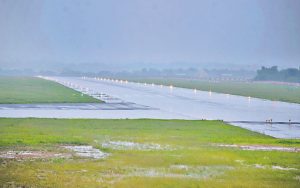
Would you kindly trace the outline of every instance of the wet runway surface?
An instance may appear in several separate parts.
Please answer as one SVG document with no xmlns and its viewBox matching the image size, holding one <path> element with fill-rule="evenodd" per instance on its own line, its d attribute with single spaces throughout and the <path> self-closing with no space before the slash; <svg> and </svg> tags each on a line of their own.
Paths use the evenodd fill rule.
<svg viewBox="0 0 300 188">
<path fill-rule="evenodd" d="M 151 110 L 155 109 L 147 106 L 146 106 L 128 102 L 119 102 L 117 103 L 66 103 L 46 104 L 0 104 L 0 110 L 18 110 L 22 109 L 23 110 Z"/>
<path fill-rule="evenodd" d="M 150 84 L 138 83 L 133 83 L 117 80 L 86 78 L 56 77 L 51 79 L 79 91 L 90 95 L 107 103 L 73 105 L 59 104 L 58 106 L 48 105 L 22 106 L 0 106 L 0 117 L 43 117 L 66 118 L 144 118 L 167 119 L 217 119 L 227 121 L 256 121 L 260 123 L 244 123 L 236 122 L 232 124 L 272 136 L 282 138 L 300 138 L 300 124 L 264 124 L 265 121 L 272 119 L 273 122 L 300 122 L 300 105 L 291 103 L 264 100 L 260 99 L 208 92 L 203 91 Z"/>
</svg>

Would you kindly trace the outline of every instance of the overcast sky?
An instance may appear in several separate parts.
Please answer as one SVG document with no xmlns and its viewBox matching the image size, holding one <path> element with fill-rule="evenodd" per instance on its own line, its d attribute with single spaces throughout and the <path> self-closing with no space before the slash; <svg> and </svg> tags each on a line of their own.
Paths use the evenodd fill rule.
<svg viewBox="0 0 300 188">
<path fill-rule="evenodd" d="M 95 64 L 117 68 L 125 67 L 132 68 L 137 64 L 142 63 L 144 67 L 148 64 L 165 65 L 184 65 L 192 64 L 202 66 L 211 63 L 230 65 L 278 65 L 282 67 L 292 66 L 299 67 L 300 63 L 300 0 L 148 0 L 0 0 L 0 67 L 32 67 L 45 68 L 65 64 Z"/>
</svg>

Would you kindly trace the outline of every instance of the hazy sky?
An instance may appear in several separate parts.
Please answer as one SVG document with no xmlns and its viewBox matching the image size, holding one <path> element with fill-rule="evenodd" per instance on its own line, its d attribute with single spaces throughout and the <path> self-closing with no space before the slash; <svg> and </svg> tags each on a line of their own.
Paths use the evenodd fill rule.
<svg viewBox="0 0 300 188">
<path fill-rule="evenodd" d="M 54 66 L 61 64 L 89 64 L 108 65 L 115 68 L 122 67 L 132 68 L 135 64 L 141 63 L 145 65 L 153 63 L 159 65 L 186 64 L 205 65 L 209 63 L 247 65 L 270 65 L 274 64 L 284 67 L 289 66 L 298 67 L 300 63 L 300 0 L 148 0 L 0 0 L 0 67 L 35 67 L 42 68 Z"/>
</svg>

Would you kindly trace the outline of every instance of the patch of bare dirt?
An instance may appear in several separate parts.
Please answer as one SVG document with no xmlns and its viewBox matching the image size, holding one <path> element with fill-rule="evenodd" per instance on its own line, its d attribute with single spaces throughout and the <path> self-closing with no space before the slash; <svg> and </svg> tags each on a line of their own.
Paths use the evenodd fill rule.
<svg viewBox="0 0 300 188">
<path fill-rule="evenodd" d="M 1 151 L 0 154 L 0 158 L 7 159 L 37 159 L 42 158 L 40 159 L 51 158 L 67 158 L 71 156 L 70 154 L 60 153 L 49 152 L 43 151 L 18 151 L 11 150 L 7 151 Z"/>
</svg>

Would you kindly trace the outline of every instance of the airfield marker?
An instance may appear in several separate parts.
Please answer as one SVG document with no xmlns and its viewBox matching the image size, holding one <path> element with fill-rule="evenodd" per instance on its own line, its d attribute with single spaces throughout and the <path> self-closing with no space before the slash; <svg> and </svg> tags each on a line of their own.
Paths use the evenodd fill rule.
<svg viewBox="0 0 300 188">
<path fill-rule="evenodd" d="M 171 94 L 173 91 L 173 86 L 171 84 L 169 87 L 170 89 Z"/>
</svg>

